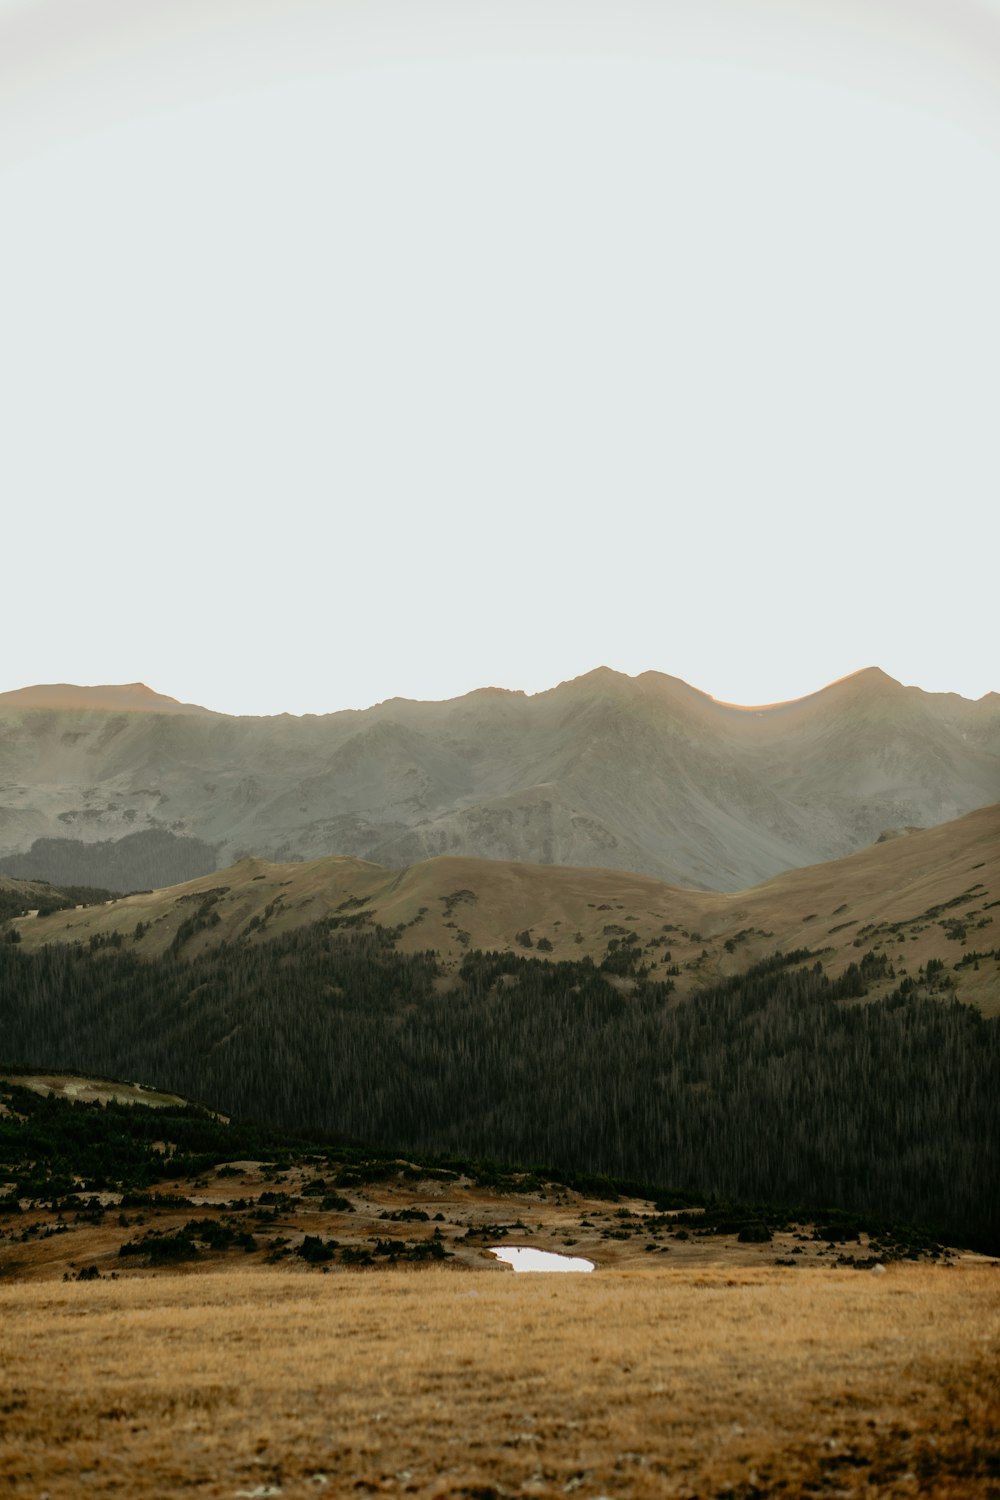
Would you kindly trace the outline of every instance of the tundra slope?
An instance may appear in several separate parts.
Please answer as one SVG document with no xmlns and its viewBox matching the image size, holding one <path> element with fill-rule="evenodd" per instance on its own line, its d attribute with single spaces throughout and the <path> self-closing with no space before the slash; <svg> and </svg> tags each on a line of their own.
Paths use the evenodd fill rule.
<svg viewBox="0 0 1000 1500">
<path fill-rule="evenodd" d="M 373 921 L 398 931 L 397 948 L 412 953 L 435 949 L 453 967 L 472 949 L 535 953 L 555 959 L 603 958 L 623 944 L 641 946 L 645 962 L 673 978 L 682 995 L 776 953 L 807 948 L 822 955 L 827 972 L 836 977 L 870 950 L 887 959 L 892 971 L 873 988 L 878 994 L 932 964 L 947 980 L 947 991 L 993 1015 L 1000 1012 L 1000 804 L 940 826 L 881 841 L 844 859 L 785 873 L 751 889 L 733 894 L 685 889 L 629 872 L 443 857 L 396 871 L 345 856 L 284 865 L 248 858 L 229 869 L 163 890 L 136 894 L 108 904 L 13 921 L 25 952 L 54 943 L 102 944 L 115 933 L 142 957 L 155 958 L 180 945 L 187 957 L 223 942 L 257 943 L 329 917 Z"/>
<path fill-rule="evenodd" d="M 161 698 L 140 684 L 110 689 L 34 688 L 0 696 L 0 869 L 6 874 L 109 885 L 107 874 L 39 866 L 43 850 L 19 859 L 38 839 L 67 838 L 90 845 L 153 831 L 192 840 L 192 855 L 224 866 L 249 853 L 280 861 L 347 853 L 397 869 L 440 854 L 622 869 L 701 888 L 735 891 L 789 869 L 844 856 L 874 841 L 887 828 L 934 825 L 1000 799 L 1000 695 L 973 701 L 903 686 L 876 669 L 867 669 L 795 702 L 750 709 L 724 704 L 672 677 L 650 671 L 634 679 L 603 668 L 534 696 L 488 688 L 439 704 L 392 699 L 368 709 L 313 717 L 233 718 Z M 183 873 L 204 874 L 203 861 Z"/>
</svg>

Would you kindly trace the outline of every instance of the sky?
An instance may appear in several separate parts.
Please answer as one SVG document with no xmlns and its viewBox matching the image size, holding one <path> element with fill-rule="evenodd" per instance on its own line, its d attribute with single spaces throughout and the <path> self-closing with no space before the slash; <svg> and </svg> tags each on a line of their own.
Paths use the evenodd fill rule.
<svg viewBox="0 0 1000 1500">
<path fill-rule="evenodd" d="M 4 625 L 0 691 L 38 682 L 133 682 L 231 713 L 324 712 L 394 697 L 447 698 L 487 684 L 536 692 L 596 667 L 669 672 L 731 703 L 779 702 L 871 664 L 910 684 L 975 698 L 1000 687 L 997 568 L 1000 495 L 1000 4 L 995 0 L 59 0 L 0 0 L 0 604 Z"/>
</svg>

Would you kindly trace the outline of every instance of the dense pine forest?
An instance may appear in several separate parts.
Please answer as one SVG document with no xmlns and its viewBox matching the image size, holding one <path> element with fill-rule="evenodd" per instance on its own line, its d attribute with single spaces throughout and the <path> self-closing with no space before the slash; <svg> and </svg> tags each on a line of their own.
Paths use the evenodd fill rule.
<svg viewBox="0 0 1000 1500">
<path fill-rule="evenodd" d="M 470 952 L 458 976 L 440 974 L 435 955 L 401 956 L 389 932 L 337 918 L 265 943 L 224 946 L 188 961 L 180 949 L 155 964 L 140 961 L 118 937 L 106 946 L 51 948 L 25 956 L 14 943 L 0 943 L 0 1057 L 6 1064 L 66 1069 L 152 1083 L 221 1110 L 280 1128 L 339 1134 L 405 1151 L 464 1155 L 629 1178 L 726 1197 L 831 1206 L 922 1222 L 986 1248 L 1000 1246 L 1000 1027 L 969 1008 L 930 992 L 939 976 L 908 980 L 887 1000 L 866 1001 L 866 983 L 885 961 L 871 954 L 834 981 L 809 952 L 779 956 L 680 1002 L 668 982 L 652 980 L 618 951 L 605 966 Z"/>
</svg>

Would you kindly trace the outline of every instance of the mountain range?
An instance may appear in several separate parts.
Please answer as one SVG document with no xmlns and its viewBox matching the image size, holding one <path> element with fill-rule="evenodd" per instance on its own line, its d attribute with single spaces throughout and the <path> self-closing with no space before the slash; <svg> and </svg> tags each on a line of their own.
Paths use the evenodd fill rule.
<svg viewBox="0 0 1000 1500">
<path fill-rule="evenodd" d="M 872 667 L 792 702 L 749 708 L 722 703 L 676 678 L 650 671 L 635 678 L 601 668 L 535 696 L 488 687 L 441 703 L 391 699 L 370 708 L 316 716 L 232 717 L 159 695 L 141 684 L 86 688 L 51 684 L 0 695 L 0 873 L 123 890 L 178 882 L 253 856 L 284 862 L 346 854 L 395 870 L 441 855 L 616 869 L 707 890 L 738 891 L 788 870 L 850 855 L 889 830 L 937 825 L 1000 799 L 1000 694 L 974 701 L 904 686 Z"/>
</svg>

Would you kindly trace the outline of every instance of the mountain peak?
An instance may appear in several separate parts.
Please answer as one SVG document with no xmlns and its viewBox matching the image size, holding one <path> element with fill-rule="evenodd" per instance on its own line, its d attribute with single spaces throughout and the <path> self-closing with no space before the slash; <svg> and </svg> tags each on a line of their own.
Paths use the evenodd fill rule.
<svg viewBox="0 0 1000 1500">
<path fill-rule="evenodd" d="M 569 688 L 589 688 L 606 689 L 610 687 L 632 686 L 636 680 L 625 673 L 620 672 L 605 665 L 601 665 L 585 673 L 560 683 L 557 687 L 548 691 L 560 691 Z"/>
<path fill-rule="evenodd" d="M 901 683 L 876 666 L 869 666 L 849 674 L 830 685 L 834 687 L 844 684 L 854 684 L 860 686 L 869 686 L 883 689 L 888 688 L 894 689 L 902 687 Z"/>
</svg>

